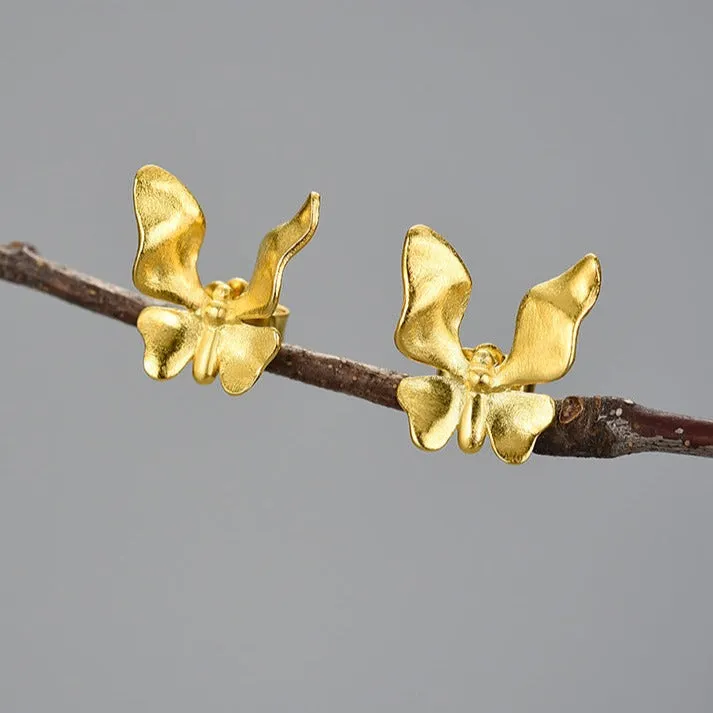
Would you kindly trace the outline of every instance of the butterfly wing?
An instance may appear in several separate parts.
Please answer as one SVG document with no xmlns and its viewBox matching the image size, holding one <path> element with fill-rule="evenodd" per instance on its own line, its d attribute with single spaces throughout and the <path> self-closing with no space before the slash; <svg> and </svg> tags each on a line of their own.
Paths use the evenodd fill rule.
<svg viewBox="0 0 713 713">
<path fill-rule="evenodd" d="M 532 288 L 524 297 L 519 307 L 512 349 L 501 366 L 497 369 L 493 386 L 511 386 L 550 382 L 561 378 L 570 368 L 575 358 L 576 342 L 580 323 L 593 306 L 598 296 L 601 282 L 600 264 L 596 256 L 589 254 L 568 270 L 559 276 Z"/>
<path fill-rule="evenodd" d="M 280 348 L 280 337 L 276 328 L 254 326 L 242 323 L 223 325 L 220 331 L 218 346 L 218 359 L 221 382 L 225 391 L 233 395 L 241 394 L 250 389 Z"/>
<path fill-rule="evenodd" d="M 319 218 L 320 200 L 319 194 L 312 192 L 294 217 L 290 220 L 278 226 L 266 234 L 260 246 L 254 270 L 248 285 L 244 292 L 235 300 L 230 314 L 244 320 L 271 316 L 277 307 L 281 288 L 283 272 L 288 261 L 310 241 L 316 230 Z"/>
<path fill-rule="evenodd" d="M 493 449 L 500 459 L 510 464 L 521 464 L 530 456 L 537 438 L 553 420 L 555 415 L 555 404 L 553 399 L 547 395 L 517 391 L 506 391 L 487 394 L 488 408 L 486 420 L 487 431 L 490 437 Z"/>
<path fill-rule="evenodd" d="M 404 297 L 402 310 L 395 334 L 395 345 L 406 357 L 462 377 L 467 369 L 467 361 L 462 350 L 459 337 L 459 328 L 470 297 L 472 282 L 467 269 L 455 251 L 445 239 L 427 226 L 418 225 L 409 229 L 405 240 L 402 259 L 402 270 Z"/>
<path fill-rule="evenodd" d="M 146 295 L 195 309 L 203 303 L 205 296 L 197 271 L 196 263 L 205 232 L 205 220 L 200 206 L 185 186 L 174 176 L 158 166 L 149 165 L 141 168 L 136 175 L 134 185 L 134 205 L 139 234 L 139 246 L 133 269 L 133 280 L 137 288 Z"/>
<path fill-rule="evenodd" d="M 449 377 L 433 375 L 420 377 L 407 377 L 401 380 L 397 389 L 397 398 L 403 410 L 408 414 L 411 437 L 415 445 L 425 450 L 433 451 L 442 448 L 456 429 L 462 411 L 464 399 L 464 388 L 460 382 Z"/>
<path fill-rule="evenodd" d="M 193 312 L 165 307 L 152 306 L 143 309 L 138 318 L 137 325 L 145 343 L 144 368 L 147 374 L 155 379 L 168 379 L 177 375 L 194 356 L 201 331 L 201 322 Z"/>
</svg>

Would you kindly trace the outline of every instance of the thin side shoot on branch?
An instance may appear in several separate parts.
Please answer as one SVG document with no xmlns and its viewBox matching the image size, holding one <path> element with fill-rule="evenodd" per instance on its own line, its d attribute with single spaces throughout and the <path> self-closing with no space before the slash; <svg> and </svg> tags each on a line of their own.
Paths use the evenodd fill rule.
<svg viewBox="0 0 713 713">
<path fill-rule="evenodd" d="M 557 413 L 554 421 L 537 440 L 534 452 L 542 455 L 605 458 L 647 452 L 682 454 L 703 457 L 713 457 L 713 422 L 650 409 L 623 398 L 603 396 L 570 396 L 557 402 Z M 37 290 L 65 301 L 130 325 L 135 325 L 140 311 L 153 302 L 134 292 L 99 280 L 42 258 L 32 246 L 21 242 L 0 246 L 0 279 Z M 397 383 L 406 375 L 343 358 L 314 352 L 300 347 L 285 344 L 267 368 L 269 372 L 307 384 L 357 397 L 385 407 L 400 409 L 396 396 Z"/>
</svg>

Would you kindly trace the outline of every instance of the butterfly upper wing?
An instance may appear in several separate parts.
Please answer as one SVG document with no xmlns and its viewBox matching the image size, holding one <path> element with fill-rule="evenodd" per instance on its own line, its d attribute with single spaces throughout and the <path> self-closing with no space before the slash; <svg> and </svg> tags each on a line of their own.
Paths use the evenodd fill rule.
<svg viewBox="0 0 713 713">
<path fill-rule="evenodd" d="M 165 307 L 152 306 L 143 309 L 138 318 L 137 326 L 145 342 L 144 367 L 147 374 L 155 379 L 168 379 L 177 375 L 194 356 L 202 328 L 200 320 L 193 312 Z"/>
<path fill-rule="evenodd" d="M 270 317 L 277 307 L 281 288 L 282 275 L 287 262 L 309 242 L 315 233 L 319 219 L 320 199 L 319 193 L 312 192 L 292 219 L 278 226 L 266 234 L 261 243 L 252 276 L 244 292 L 235 300 L 231 309 L 234 316 L 243 319 Z"/>
<path fill-rule="evenodd" d="M 531 455 L 536 439 L 555 418 L 555 404 L 553 399 L 547 395 L 517 391 L 506 391 L 487 394 L 488 410 L 486 420 L 486 425 L 493 449 L 500 459 L 511 464 L 521 464 Z"/>
<path fill-rule="evenodd" d="M 149 165 L 143 167 L 137 172 L 134 183 L 134 205 L 139 234 L 139 246 L 133 269 L 134 284 L 144 294 L 194 309 L 200 306 L 206 297 L 198 275 L 196 263 L 205 232 L 205 220 L 200 206 L 185 186 L 173 175 L 158 166 Z"/>
<path fill-rule="evenodd" d="M 578 331 L 581 321 L 591 309 L 598 297 L 601 280 L 600 264 L 596 256 L 589 254 L 568 270 L 557 277 L 533 287 L 524 297 L 519 307 L 512 349 L 501 366 L 497 368 L 493 387 L 523 385 L 549 382 L 561 378 L 569 369 L 574 361 Z"/>
<path fill-rule="evenodd" d="M 402 379 L 397 389 L 397 399 L 409 418 L 410 432 L 414 444 L 425 450 L 438 450 L 444 446 L 457 427 L 464 401 L 464 387 L 458 380 L 443 376 L 434 375 L 419 377 L 407 377 Z"/>
<path fill-rule="evenodd" d="M 219 371 L 222 385 L 227 392 L 233 395 L 241 394 L 250 389 L 265 368 L 276 355 L 280 347 L 280 337 L 276 328 L 255 326 L 239 322 L 234 324 L 224 325 L 220 331 L 218 350 Z"/>
<path fill-rule="evenodd" d="M 462 350 L 459 337 L 459 328 L 470 297 L 472 282 L 467 269 L 455 251 L 445 239 L 427 226 L 418 225 L 409 229 L 405 240 L 402 259 L 402 271 L 404 294 L 403 307 L 395 334 L 395 342 L 398 349 L 409 358 L 462 377 L 467 369 L 467 361 Z"/>
</svg>

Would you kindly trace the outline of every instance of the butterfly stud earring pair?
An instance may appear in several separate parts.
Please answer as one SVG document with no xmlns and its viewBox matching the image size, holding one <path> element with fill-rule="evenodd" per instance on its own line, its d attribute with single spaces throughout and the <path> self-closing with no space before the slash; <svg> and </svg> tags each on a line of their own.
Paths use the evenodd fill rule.
<svg viewBox="0 0 713 713">
<path fill-rule="evenodd" d="M 457 429 L 460 448 L 468 454 L 480 450 L 488 434 L 495 453 L 508 464 L 524 463 L 533 450 L 536 439 L 555 418 L 555 402 L 550 396 L 534 393 L 535 384 L 554 381 L 565 375 L 574 362 L 579 325 L 598 298 L 601 276 L 598 258 L 590 254 L 559 276 L 532 288 L 520 303 L 512 348 L 506 356 L 495 344 L 481 344 L 473 348 L 462 348 L 459 331 L 473 284 L 466 267 L 449 243 L 429 227 L 417 224 L 408 231 L 404 244 L 402 266 L 404 301 L 394 340 L 399 350 L 408 357 L 437 369 L 437 375 L 402 378 L 397 389 L 397 399 L 409 418 L 411 438 L 418 447 L 429 451 L 441 449 Z M 144 369 L 153 379 L 172 379 L 193 359 L 193 376 L 201 384 L 211 383 L 218 374 L 225 392 L 238 395 L 249 390 L 279 350 L 289 310 L 278 303 L 285 264 L 312 239 L 319 219 L 319 194 L 311 193 L 294 218 L 268 232 L 261 244 L 250 282 L 237 278 L 203 286 L 197 273 L 197 261 L 205 232 L 205 218 L 196 200 L 176 177 L 156 165 L 140 168 L 134 183 L 134 203 L 139 232 L 139 247 L 133 269 L 134 283 L 143 294 L 183 307 L 150 306 L 141 311 L 136 324 L 145 342 Z"/>
<path fill-rule="evenodd" d="M 283 272 L 287 262 L 309 242 L 316 230 L 319 218 L 320 196 L 312 192 L 293 218 L 267 233 L 261 243 L 250 282 L 239 278 L 203 285 L 197 272 L 197 261 L 205 232 L 205 219 L 198 203 L 185 186 L 174 176 L 158 166 L 148 165 L 139 170 L 134 181 L 134 204 L 139 233 L 139 246 L 133 269 L 133 283 L 145 295 L 183 307 L 148 306 L 140 313 L 137 325 L 145 343 L 144 368 L 149 377 L 160 380 L 174 377 L 193 359 L 193 377 L 201 384 L 211 383 L 218 374 L 225 392 L 236 395 L 249 390 L 279 350 L 289 310 L 278 303 Z"/>
<path fill-rule="evenodd" d="M 509 464 L 521 464 L 530 456 L 537 438 L 555 418 L 555 402 L 550 396 L 533 393 L 535 384 L 554 381 L 564 376 L 574 363 L 579 324 L 593 306 L 599 294 L 601 274 L 598 258 L 590 253 L 561 275 L 530 289 L 519 306 L 512 348 L 507 356 L 494 344 L 481 344 L 472 349 L 461 347 L 459 329 L 471 294 L 472 282 L 467 269 L 454 249 L 445 239 L 427 226 L 417 224 L 408 231 L 403 248 L 402 269 L 404 296 L 402 311 L 395 334 L 396 347 L 407 357 L 438 369 L 437 375 L 403 378 L 396 393 L 399 403 L 408 416 L 412 441 L 420 448 L 431 451 L 441 449 L 457 429 L 460 448 L 468 454 L 480 450 L 488 434 L 496 455 Z"/>
</svg>

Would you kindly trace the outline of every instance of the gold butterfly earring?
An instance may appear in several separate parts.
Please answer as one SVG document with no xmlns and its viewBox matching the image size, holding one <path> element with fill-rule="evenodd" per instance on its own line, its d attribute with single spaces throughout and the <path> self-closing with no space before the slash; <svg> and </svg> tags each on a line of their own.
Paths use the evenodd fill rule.
<svg viewBox="0 0 713 713">
<path fill-rule="evenodd" d="M 205 218 L 197 201 L 177 178 L 159 166 L 147 165 L 137 172 L 134 184 L 134 205 L 139 234 L 139 246 L 133 269 L 133 284 L 146 295 L 178 305 L 186 309 L 157 306 L 145 307 L 136 322 L 145 344 L 144 369 L 154 380 L 174 378 L 193 358 L 193 376 L 201 384 L 211 383 L 219 373 L 224 391 L 234 395 L 243 393 L 251 387 L 279 350 L 289 310 L 278 303 L 284 269 L 288 261 L 307 244 L 314 234 L 319 220 L 320 196 L 312 192 L 295 216 L 266 234 L 260 246 L 250 282 L 237 278 L 224 282 L 213 282 L 204 287 L 198 275 L 197 261 L 205 232 Z"/>
<path fill-rule="evenodd" d="M 495 454 L 509 464 L 521 464 L 531 455 L 537 436 L 555 419 L 555 402 L 550 396 L 534 393 L 534 384 L 554 381 L 565 375 L 574 362 L 578 330 L 582 320 L 594 305 L 600 291 L 601 273 L 598 258 L 590 253 L 561 275 L 534 287 L 523 298 L 518 311 L 513 346 L 507 356 L 493 344 L 482 344 L 470 350 L 461 346 L 459 330 L 471 293 L 472 280 L 460 257 L 445 239 L 427 226 L 417 224 L 407 232 L 403 251 L 402 268 L 404 292 L 403 307 L 395 334 L 396 347 L 407 357 L 438 369 L 438 375 L 403 378 L 397 389 L 397 399 L 409 418 L 411 438 L 416 446 L 431 451 L 442 448 L 457 428 L 459 445 L 463 451 L 470 453 L 480 450 L 488 434 Z"/>
</svg>

